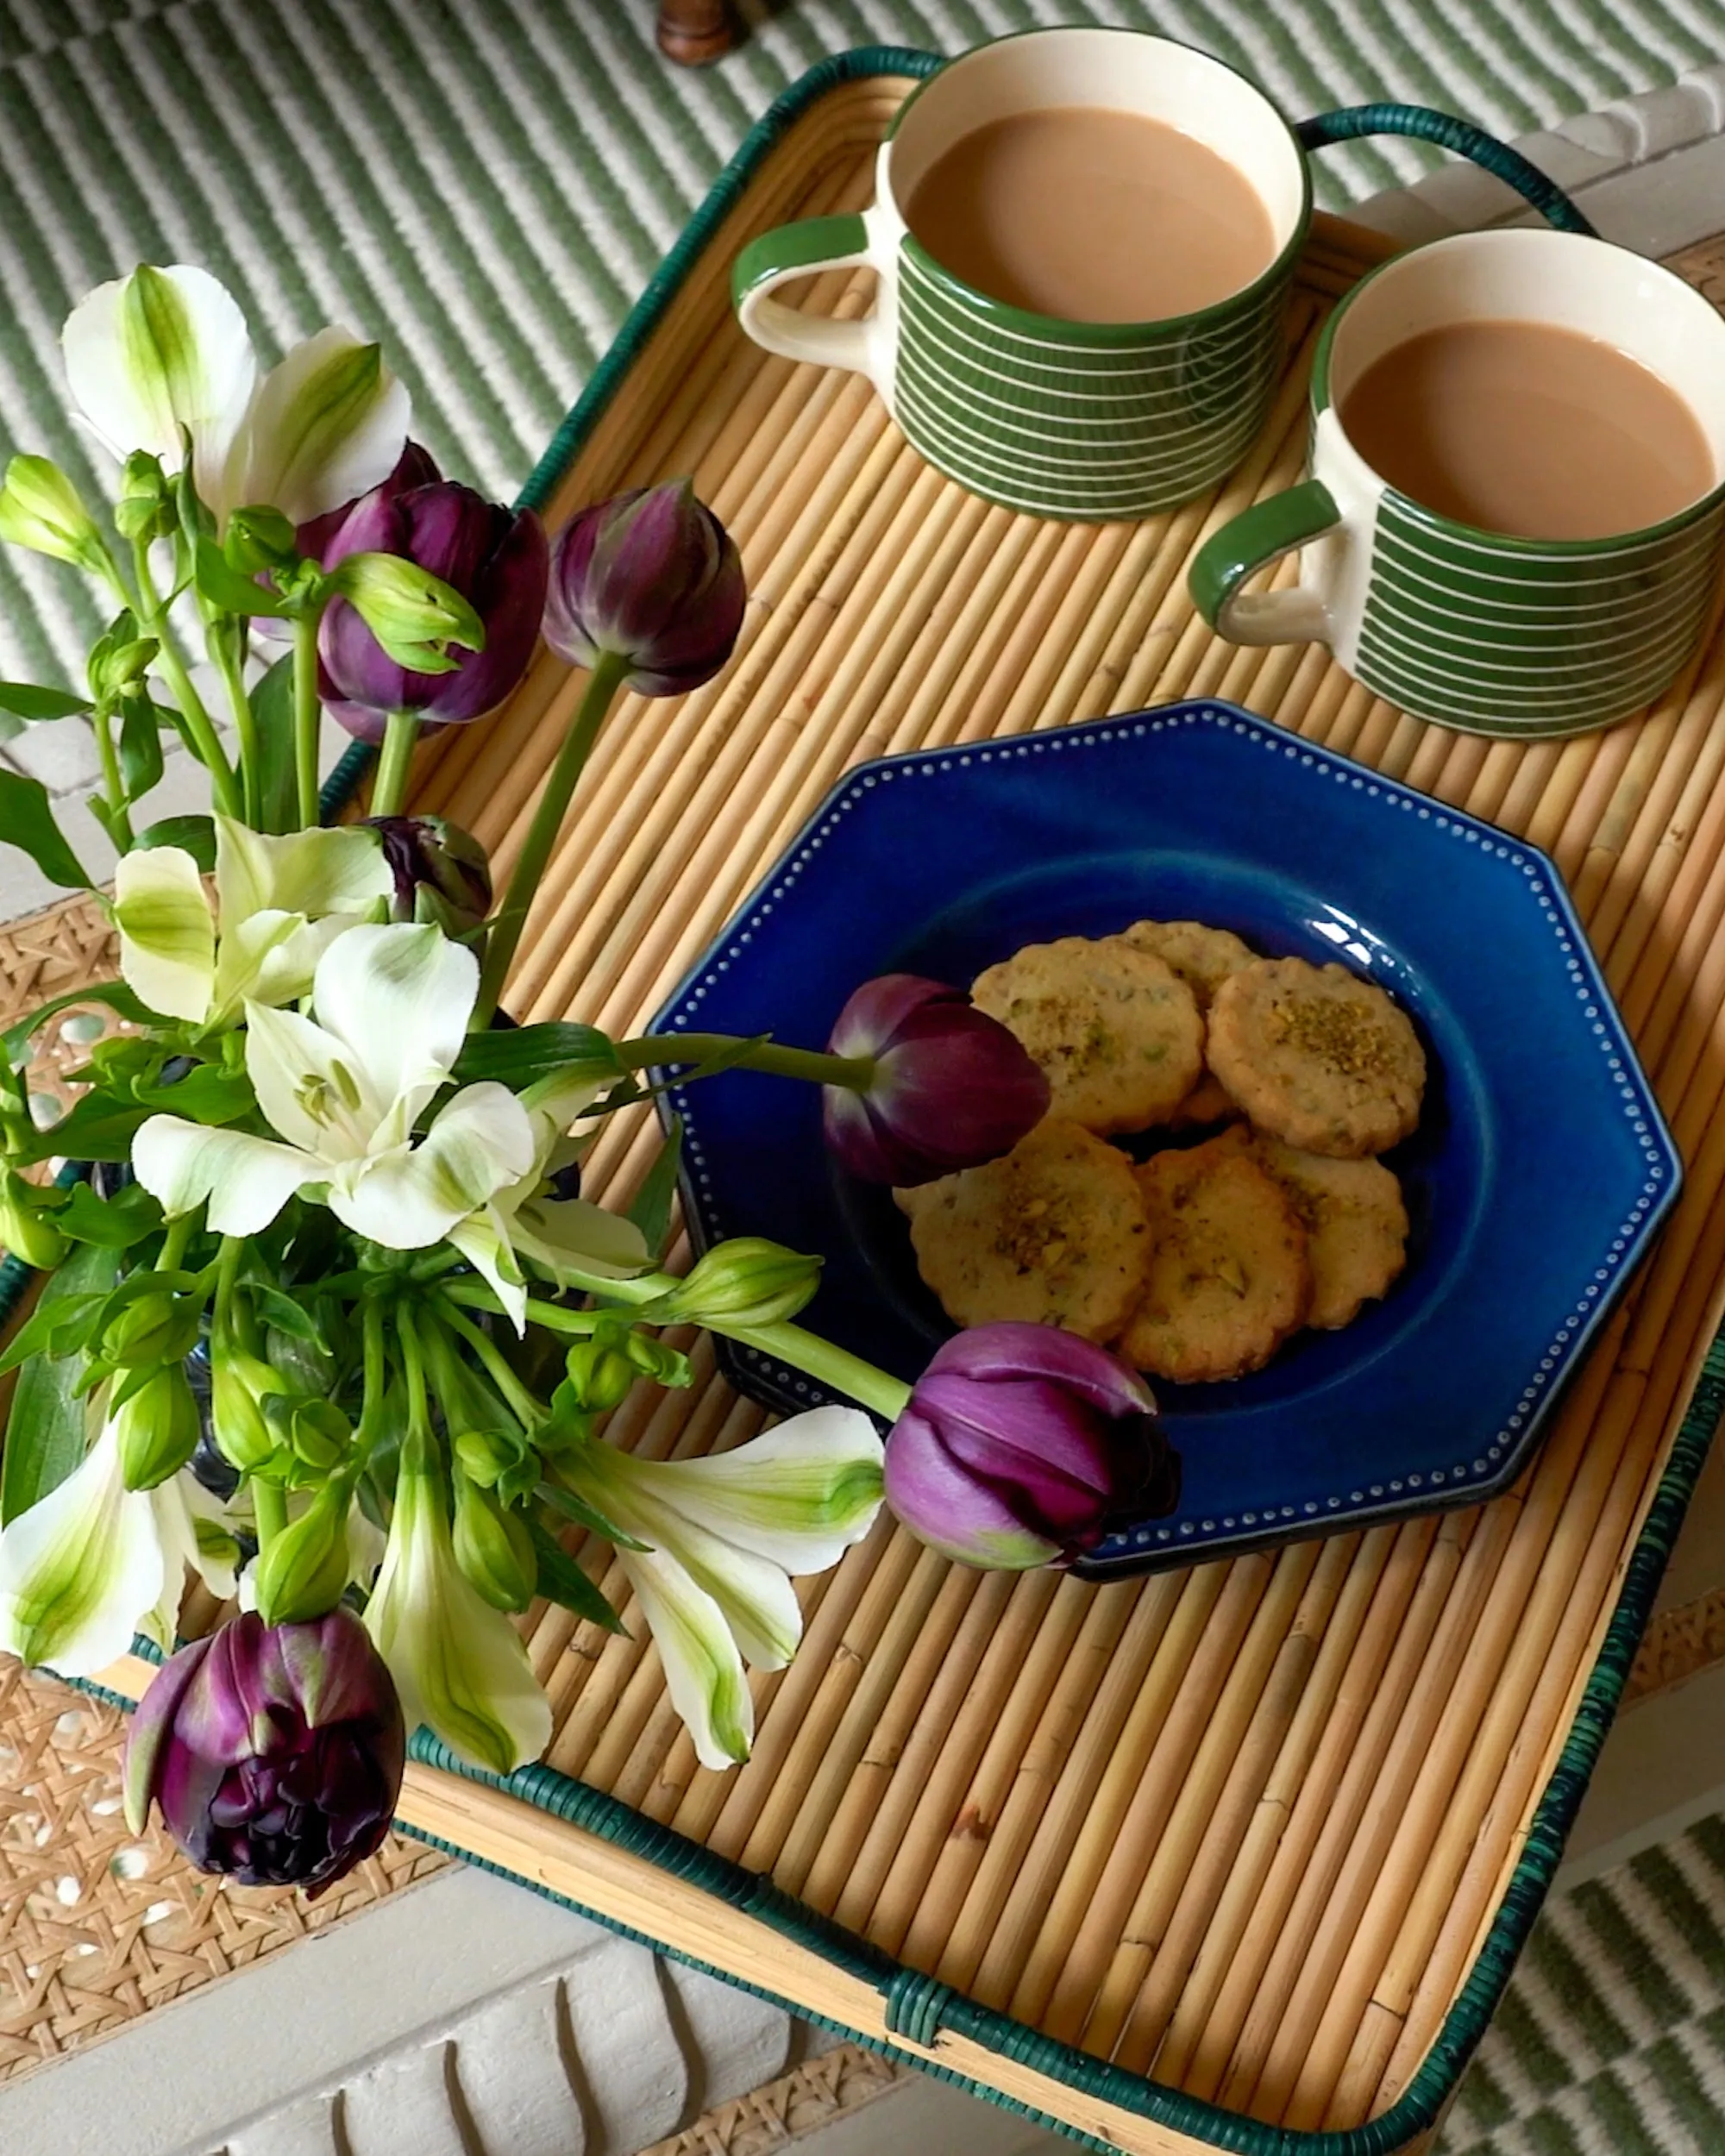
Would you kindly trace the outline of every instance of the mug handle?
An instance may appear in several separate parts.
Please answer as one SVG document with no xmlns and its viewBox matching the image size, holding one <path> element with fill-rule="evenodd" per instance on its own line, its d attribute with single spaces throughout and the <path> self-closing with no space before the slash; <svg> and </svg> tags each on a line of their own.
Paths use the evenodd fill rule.
<svg viewBox="0 0 1725 2156">
<path fill-rule="evenodd" d="M 844 214 L 803 221 L 761 235 L 743 247 L 732 266 L 732 298 L 741 328 L 761 348 L 781 357 L 873 374 L 874 327 L 879 317 L 879 304 L 860 320 L 841 321 L 806 315 L 769 297 L 781 284 L 831 268 L 871 266 L 883 277 L 887 273 L 871 248 L 868 225 L 861 214 Z"/>
<path fill-rule="evenodd" d="M 1565 191 L 1520 153 L 1471 123 L 1434 109 L 1393 101 L 1342 109 L 1319 115 L 1299 124 L 1294 132 L 1307 152 L 1337 142 L 1381 135 L 1400 135 L 1428 141 L 1462 155 L 1499 178 L 1521 195 L 1556 229 L 1596 238 L 1596 230 Z"/>
<path fill-rule="evenodd" d="M 1233 519 L 1201 547 L 1189 573 L 1189 590 L 1200 613 L 1213 630 L 1233 644 L 1246 645 L 1328 640 L 1331 628 L 1327 610 L 1319 594 L 1307 587 L 1244 596 L 1239 588 L 1250 576 L 1289 552 L 1335 530 L 1344 520 L 1330 490 L 1319 480 L 1309 479 L 1253 505 Z"/>
</svg>

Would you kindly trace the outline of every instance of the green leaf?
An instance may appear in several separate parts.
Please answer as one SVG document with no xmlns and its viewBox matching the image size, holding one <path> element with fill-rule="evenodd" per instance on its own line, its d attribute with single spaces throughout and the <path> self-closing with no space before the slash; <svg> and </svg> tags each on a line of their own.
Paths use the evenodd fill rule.
<svg viewBox="0 0 1725 2156">
<path fill-rule="evenodd" d="M 122 1018 L 143 1025 L 153 1022 L 153 1016 L 128 987 L 120 981 L 82 987 L 52 999 L 0 1034 L 0 1051 L 7 1062 L 16 1066 L 23 1058 L 30 1039 L 41 1024 L 68 1006 L 95 1003 L 106 1006 Z"/>
<path fill-rule="evenodd" d="M 147 693 L 129 691 L 120 700 L 119 762 L 128 804 L 135 803 L 155 787 L 163 774 L 163 755 L 156 707 Z"/>
<path fill-rule="evenodd" d="M 288 604 L 261 584 L 234 567 L 210 538 L 200 535 L 195 548 L 193 580 L 200 598 L 220 611 L 242 616 L 269 616 L 285 618 L 292 611 Z"/>
<path fill-rule="evenodd" d="M 0 840 L 17 847 L 32 859 L 50 881 L 67 888 L 94 889 L 93 882 L 58 827 L 46 788 L 38 780 L 0 769 Z"/>
<path fill-rule="evenodd" d="M 541 1482 L 536 1495 L 555 1510 L 624 1549 L 640 1550 L 648 1547 L 619 1528 L 598 1509 L 574 1494 L 549 1482 Z M 543 1429 L 536 1435 L 536 1442 L 543 1443 L 547 1434 Z"/>
<path fill-rule="evenodd" d="M 0 711 L 28 722 L 49 721 L 90 711 L 93 707 L 88 699 L 60 689 L 31 684 L 0 681 Z"/>
<path fill-rule="evenodd" d="M 248 1291 L 258 1313 L 267 1326 L 293 1339 L 323 1344 L 323 1337 L 316 1319 L 292 1295 L 277 1288 L 260 1282 L 248 1282 Z"/>
<path fill-rule="evenodd" d="M 0 1525 L 13 1520 L 65 1481 L 82 1460 L 85 1448 L 85 1411 L 74 1389 L 81 1372 L 81 1356 L 56 1357 L 33 1355 L 19 1374 L 0 1459 Z M 86 1244 L 69 1257 L 46 1284 L 36 1317 L 77 1295 L 105 1289 L 118 1276 L 119 1252 Z"/>
<path fill-rule="evenodd" d="M 650 1250 L 662 1258 L 668 1239 L 671 1211 L 681 1161 L 683 1127 L 681 1119 L 672 1116 L 662 1143 L 626 1216 L 639 1228 Z"/>
<path fill-rule="evenodd" d="M 66 1234 L 80 1242 L 119 1250 L 128 1250 L 162 1226 L 163 1217 L 160 1205 L 141 1186 L 132 1184 L 120 1190 L 112 1200 L 104 1200 L 88 1184 L 80 1182 L 72 1188 L 66 1204 L 57 1215 L 55 1224 Z"/>
<path fill-rule="evenodd" d="M 293 701 L 293 660 L 291 654 L 273 665 L 249 693 L 261 761 L 261 829 L 267 833 L 280 835 L 298 829 Z"/>
<path fill-rule="evenodd" d="M 190 853 L 203 874 L 214 872 L 216 840 L 213 818 L 208 815 L 192 814 L 166 818 L 152 824 L 136 834 L 133 850 L 172 846 Z"/>
<path fill-rule="evenodd" d="M 454 1068 L 454 1076 L 462 1083 L 492 1079 L 517 1089 L 576 1065 L 592 1066 L 597 1076 L 624 1075 L 611 1038 L 599 1029 L 580 1024 L 555 1022 L 468 1034 Z"/>
<path fill-rule="evenodd" d="M 242 1069 L 228 1069 L 214 1064 L 201 1064 L 172 1084 L 137 1085 L 135 1098 L 148 1110 L 160 1110 L 207 1125 L 223 1125 L 247 1113 L 256 1103 L 249 1075 Z M 56 1135 L 66 1128 L 64 1122 L 56 1128 Z M 56 1150 L 64 1152 L 69 1150 L 63 1144 Z"/>
<path fill-rule="evenodd" d="M 75 1292 L 70 1290 L 51 1300 L 46 1292 L 31 1314 L 18 1329 L 0 1357 L 0 1373 L 11 1370 L 39 1353 L 64 1357 L 88 1344 L 98 1330 L 107 1294 L 102 1292 Z M 53 1275 L 58 1279 L 75 1260 L 69 1258 Z"/>
<path fill-rule="evenodd" d="M 536 1560 L 536 1594 L 612 1632 L 627 1636 L 627 1631 L 618 1614 L 600 1591 L 539 1521 L 528 1514 L 524 1515 Z"/>
<path fill-rule="evenodd" d="M 110 1094 L 92 1091 L 75 1102 L 66 1116 L 46 1131 L 34 1132 L 13 1149 L 14 1162 L 24 1164 L 60 1156 L 90 1162 L 129 1162 L 132 1138 L 153 1109 L 116 1100 Z"/>
</svg>

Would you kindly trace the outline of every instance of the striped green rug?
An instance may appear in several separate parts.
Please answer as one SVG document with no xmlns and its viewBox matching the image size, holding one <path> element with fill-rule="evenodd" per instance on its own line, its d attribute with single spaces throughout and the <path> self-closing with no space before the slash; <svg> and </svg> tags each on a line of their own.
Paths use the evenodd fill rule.
<svg viewBox="0 0 1725 2156">
<path fill-rule="evenodd" d="M 825 53 L 872 42 L 953 50 L 1034 22 L 1095 21 L 1156 28 L 1210 49 L 1253 73 L 1291 116 L 1388 96 L 1444 106 L 1510 135 L 1658 85 L 1725 53 L 1720 0 L 743 0 L 755 34 L 720 66 L 699 76 L 665 67 L 650 45 L 651 0 L 0 0 L 0 448 L 46 448 L 93 488 L 103 483 L 62 412 L 57 331 L 75 298 L 141 259 L 204 262 L 239 295 L 266 355 L 333 318 L 380 336 L 415 395 L 416 429 L 448 469 L 502 495 L 519 483 L 714 173 L 780 89 Z M 1725 1821 L 1714 1821 L 1554 1902 L 1467 2084 L 1444 2144 L 1445 2156 L 1725 2156 Z M 93 622 L 58 576 L 28 557 L 0 555 L 0 671 L 55 679 L 79 667 Z M 1320 190 L 1332 204 L 1358 197 L 1425 169 L 1410 147 L 1360 145 L 1325 154 Z M 76 733 L 53 728 L 7 747 L 55 787 L 77 784 Z"/>
</svg>

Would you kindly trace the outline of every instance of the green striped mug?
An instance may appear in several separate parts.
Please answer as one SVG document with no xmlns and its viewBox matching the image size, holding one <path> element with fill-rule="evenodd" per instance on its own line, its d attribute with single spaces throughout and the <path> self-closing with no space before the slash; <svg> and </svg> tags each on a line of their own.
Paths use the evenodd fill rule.
<svg viewBox="0 0 1725 2156">
<path fill-rule="evenodd" d="M 1330 317 L 1314 359 L 1309 478 L 1236 517 L 1200 549 L 1189 580 L 1198 610 L 1222 636 L 1244 644 L 1322 641 L 1358 681 L 1414 716 L 1503 739 L 1565 736 L 1610 723 L 1644 707 L 1680 674 L 1704 632 L 1718 585 L 1725 526 L 1725 318 L 1681 278 L 1622 248 L 1570 232 L 1512 229 L 1440 239 L 1387 262 L 1357 285 Z M 1473 318 L 1565 327 L 1603 340 L 1646 365 L 1684 398 L 1712 449 L 1716 484 L 1660 523 L 1597 539 L 1549 541 L 1496 534 L 1435 512 L 1387 483 L 1352 446 L 1337 408 L 1372 362 L 1427 329 Z M 1246 580 L 1298 548 L 1301 581 L 1290 589 L 1247 594 Z"/>
<path fill-rule="evenodd" d="M 1043 516 L 1088 520 L 1134 519 L 1195 497 L 1239 461 L 1264 423 L 1280 367 L 1283 306 L 1309 220 L 1312 192 L 1304 154 L 1293 130 L 1259 91 L 1226 65 L 1181 44 L 1132 30 L 1074 28 L 1026 31 L 981 47 L 941 66 L 905 101 L 879 154 L 875 202 L 865 214 L 824 217 L 772 231 L 750 242 L 737 261 L 732 285 L 742 329 L 768 352 L 861 372 L 875 384 L 904 434 L 929 461 L 985 498 Z M 957 139 L 999 118 L 1057 105 L 1128 110 L 1174 126 L 1217 152 L 1251 182 L 1270 215 L 1276 254 L 1250 285 L 1197 312 L 1148 323 L 1076 323 L 1027 312 L 985 296 L 939 264 L 906 229 L 902 208 L 923 175 Z M 878 274 L 875 306 L 862 321 L 825 320 L 800 313 L 769 295 L 786 281 L 839 266 L 869 266 Z"/>
</svg>

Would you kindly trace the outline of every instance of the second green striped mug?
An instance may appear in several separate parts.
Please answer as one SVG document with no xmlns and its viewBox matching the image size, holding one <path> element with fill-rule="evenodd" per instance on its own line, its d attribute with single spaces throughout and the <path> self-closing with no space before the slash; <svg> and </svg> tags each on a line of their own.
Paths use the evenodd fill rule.
<svg viewBox="0 0 1725 2156">
<path fill-rule="evenodd" d="M 1193 600 L 1214 629 L 1239 644 L 1321 641 L 1358 681 L 1412 715 L 1500 738 L 1534 738 L 1580 732 L 1635 712 L 1671 684 L 1694 653 L 1713 608 L 1725 543 L 1725 321 L 1705 298 L 1671 272 L 1601 240 L 1550 229 L 1512 229 L 1456 235 L 1420 247 L 1372 272 L 1335 309 L 1320 340 L 1312 376 L 1310 478 L 1237 516 L 1201 548 L 1189 574 Z M 1711 454 L 1713 484 L 1657 523 L 1597 538 L 1553 540 L 1511 536 L 1461 523 L 1398 491 L 1369 464 L 1346 432 L 1338 409 L 1368 368 L 1424 332 L 1469 320 L 1565 328 L 1615 347 L 1663 379 L 1697 418 Z M 1297 548 L 1302 552 L 1296 586 L 1253 594 L 1242 588 L 1255 573 Z"/>
</svg>

